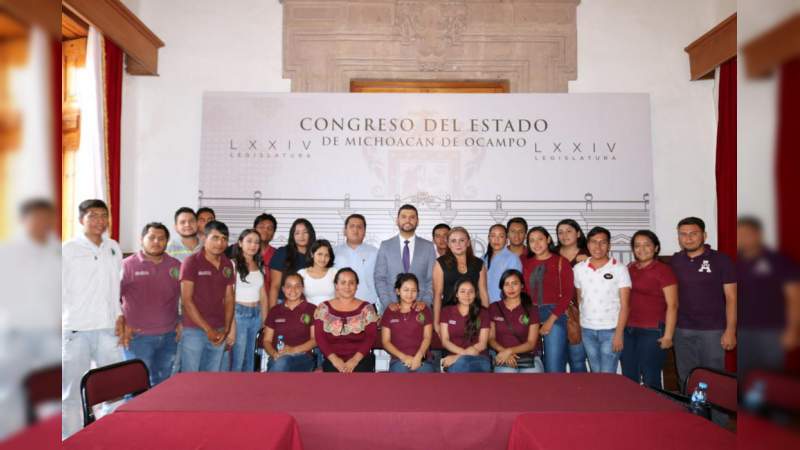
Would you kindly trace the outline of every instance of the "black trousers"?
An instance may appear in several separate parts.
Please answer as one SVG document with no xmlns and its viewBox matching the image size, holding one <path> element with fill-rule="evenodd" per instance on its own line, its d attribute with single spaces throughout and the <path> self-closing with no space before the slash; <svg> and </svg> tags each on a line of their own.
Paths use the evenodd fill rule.
<svg viewBox="0 0 800 450">
<path fill-rule="evenodd" d="M 370 373 L 375 371 L 375 359 L 374 354 L 371 352 L 363 358 L 357 365 L 354 370 L 354 372 L 363 372 Z M 339 372 L 327 358 L 326 358 L 323 363 L 322 367 L 324 372 Z"/>
</svg>

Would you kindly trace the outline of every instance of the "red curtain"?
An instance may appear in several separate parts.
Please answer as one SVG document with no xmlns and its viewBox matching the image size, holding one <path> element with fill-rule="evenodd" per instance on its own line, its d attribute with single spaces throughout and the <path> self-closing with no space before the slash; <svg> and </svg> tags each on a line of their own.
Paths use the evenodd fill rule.
<svg viewBox="0 0 800 450">
<path fill-rule="evenodd" d="M 123 51 L 108 38 L 104 39 L 105 47 L 105 55 L 104 59 L 105 65 L 106 140 L 109 192 L 109 200 L 111 212 L 111 238 L 118 240 L 121 219 L 120 214 L 120 158 L 121 112 L 123 65 Z"/>
<path fill-rule="evenodd" d="M 718 125 L 717 132 L 716 165 L 717 224 L 718 249 L 732 258 L 736 257 L 737 186 L 737 74 L 736 57 L 721 64 L 719 78 Z M 730 371 L 736 371 L 736 350 L 726 352 L 726 369 Z"/>
<path fill-rule="evenodd" d="M 796 193 L 800 191 L 800 178 L 797 174 L 797 169 L 800 165 L 800 155 L 797 151 L 797 143 L 800 139 L 800 127 L 796 126 L 800 112 L 800 59 L 796 59 L 783 65 L 781 72 L 781 77 L 779 93 L 779 114 L 775 172 L 776 176 L 777 225 L 779 248 L 781 252 L 791 258 L 796 263 L 800 263 L 800 241 L 795 234 L 800 227 L 800 216 L 796 207 Z M 786 370 L 791 373 L 800 374 L 800 349 L 787 355 L 786 362 Z"/>
</svg>

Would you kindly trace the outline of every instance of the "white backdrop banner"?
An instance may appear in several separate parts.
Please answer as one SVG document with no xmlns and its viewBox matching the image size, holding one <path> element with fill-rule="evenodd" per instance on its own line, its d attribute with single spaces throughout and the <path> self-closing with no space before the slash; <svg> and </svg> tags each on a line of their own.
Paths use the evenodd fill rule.
<svg viewBox="0 0 800 450">
<path fill-rule="evenodd" d="M 343 219 L 355 211 L 368 217 L 368 241 L 375 243 L 395 233 L 394 218 L 398 205 L 409 202 L 420 208 L 420 235 L 430 238 L 430 231 L 438 222 L 465 226 L 472 234 L 477 253 L 482 255 L 489 225 L 520 215 L 532 225 L 545 225 L 550 231 L 561 218 L 575 218 L 586 230 L 600 224 L 612 230 L 615 254 L 628 261 L 628 242 L 635 229 L 651 227 L 652 166 L 649 95 L 639 94 L 340 94 L 208 93 L 204 94 L 199 204 L 213 208 L 235 233 L 252 225 L 252 219 L 263 210 L 277 216 L 280 225 L 274 246 L 285 242 L 289 225 L 296 217 L 306 217 L 314 224 L 318 235 L 339 243 L 343 238 Z"/>
</svg>

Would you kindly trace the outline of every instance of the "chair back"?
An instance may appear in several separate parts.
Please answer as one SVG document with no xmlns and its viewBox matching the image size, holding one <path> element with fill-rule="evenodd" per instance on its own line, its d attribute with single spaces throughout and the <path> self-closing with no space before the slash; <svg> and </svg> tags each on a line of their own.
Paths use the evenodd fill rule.
<svg viewBox="0 0 800 450">
<path fill-rule="evenodd" d="M 37 410 L 37 406 L 48 401 L 60 402 L 61 398 L 61 365 L 59 364 L 40 369 L 29 373 L 24 379 L 23 384 L 25 396 L 26 420 L 28 425 L 32 425 L 38 421 Z"/>
<path fill-rule="evenodd" d="M 704 382 L 708 384 L 707 397 L 707 401 L 715 405 L 720 406 L 734 413 L 738 410 L 738 404 L 737 379 L 735 373 L 704 367 L 696 367 L 690 372 L 685 383 L 685 394 L 690 397 L 700 381 Z"/>
<path fill-rule="evenodd" d="M 139 359 L 134 359 L 89 370 L 81 379 L 81 395 L 85 427 L 95 420 L 92 406 L 105 402 L 119 399 L 125 396 L 137 396 L 150 388 L 149 372 L 143 361 Z"/>
</svg>

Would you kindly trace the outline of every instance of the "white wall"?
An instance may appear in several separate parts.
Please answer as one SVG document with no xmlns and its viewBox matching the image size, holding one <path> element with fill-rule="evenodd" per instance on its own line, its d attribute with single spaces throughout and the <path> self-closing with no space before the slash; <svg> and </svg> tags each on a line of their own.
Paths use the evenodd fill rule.
<svg viewBox="0 0 800 450">
<path fill-rule="evenodd" d="M 159 51 L 159 77 L 125 76 L 123 87 L 121 207 L 121 244 L 124 251 L 137 250 L 139 230 L 148 221 L 159 220 L 171 227 L 174 210 L 183 205 L 196 207 L 197 201 L 202 102 L 202 92 L 215 90 L 288 92 L 291 84 L 281 77 L 282 7 L 278 0 L 238 0 L 223 2 L 216 0 L 124 0 L 125 4 L 167 44 Z"/>
<path fill-rule="evenodd" d="M 716 117 L 713 91 L 714 80 L 689 81 L 689 58 L 683 48 L 735 11 L 736 1 L 672 0 L 668 2 L 632 0 L 582 1 L 577 10 L 578 38 L 578 79 L 570 84 L 569 92 L 643 92 L 651 94 L 651 118 L 654 171 L 654 188 L 655 230 L 662 240 L 662 254 L 668 254 L 677 249 L 674 227 L 679 219 L 691 215 L 701 217 L 706 221 L 711 245 L 716 245 L 715 153 L 716 143 Z"/>
<path fill-rule="evenodd" d="M 290 81 L 281 79 L 281 6 L 278 0 L 238 0 L 222 3 L 215 0 L 128 0 L 124 1 L 166 44 L 159 56 L 159 77 L 125 77 L 124 87 L 122 146 L 122 212 L 121 243 L 126 252 L 136 249 L 139 229 L 146 221 L 157 220 L 172 224 L 171 212 L 179 205 L 196 206 L 202 93 L 207 90 L 288 92 Z M 716 127 L 713 94 L 713 80 L 690 82 L 688 60 L 684 47 L 736 10 L 734 0 L 672 0 L 668 2 L 633 0 L 583 0 L 578 7 L 578 80 L 570 84 L 570 92 L 649 92 L 651 97 L 655 182 L 656 231 L 663 237 L 664 254 L 675 250 L 674 224 L 682 216 L 697 215 L 707 219 L 712 243 L 716 243 L 714 160 Z"/>
</svg>

